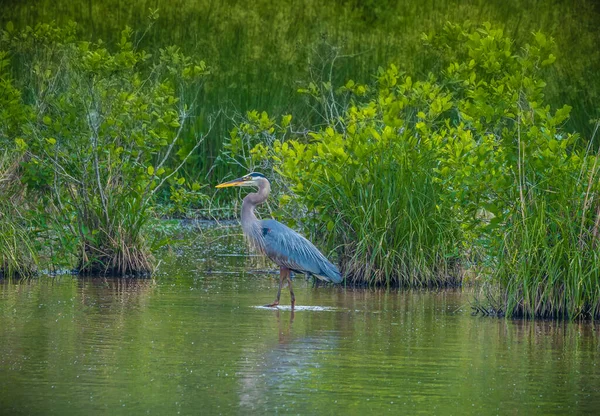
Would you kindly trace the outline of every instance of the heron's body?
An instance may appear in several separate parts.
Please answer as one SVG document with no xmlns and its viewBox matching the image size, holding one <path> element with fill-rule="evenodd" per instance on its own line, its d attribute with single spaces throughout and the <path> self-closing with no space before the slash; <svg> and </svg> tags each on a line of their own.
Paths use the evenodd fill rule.
<svg viewBox="0 0 600 416">
<path fill-rule="evenodd" d="M 275 220 L 263 220 L 258 222 L 258 230 L 260 234 L 258 241 L 252 243 L 257 249 L 268 257 L 279 266 L 285 267 L 296 273 L 302 273 L 315 276 L 322 280 L 335 283 L 340 283 L 342 279 L 341 275 L 337 268 L 308 240 L 298 233 L 281 223 Z"/>
<path fill-rule="evenodd" d="M 258 220 L 255 214 L 255 207 L 267 200 L 270 190 L 270 183 L 262 174 L 252 173 L 244 177 L 220 185 L 217 187 L 236 186 L 258 186 L 258 192 L 249 194 L 243 199 L 241 221 L 244 234 L 256 251 L 265 255 L 280 266 L 280 280 L 279 289 L 276 301 L 269 306 L 278 305 L 284 278 L 288 280 L 293 307 L 295 301 L 290 276 L 290 271 L 312 275 L 322 280 L 334 283 L 339 283 L 343 280 L 340 272 L 311 242 L 295 231 L 275 220 Z"/>
</svg>

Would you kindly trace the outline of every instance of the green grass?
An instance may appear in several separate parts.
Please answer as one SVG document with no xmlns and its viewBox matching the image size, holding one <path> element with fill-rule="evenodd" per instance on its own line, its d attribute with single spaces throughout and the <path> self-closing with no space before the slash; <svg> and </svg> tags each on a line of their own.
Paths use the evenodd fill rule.
<svg viewBox="0 0 600 416">
<path fill-rule="evenodd" d="M 382 154 L 372 154 L 372 159 L 361 167 L 374 173 L 365 184 L 350 180 L 347 186 L 335 186 L 326 191 L 328 196 L 319 210 L 333 214 L 334 226 L 330 232 L 322 229 L 321 234 L 329 235 L 331 240 L 342 242 L 340 249 L 342 268 L 347 281 L 353 284 L 375 286 L 434 287 L 455 286 L 461 284 L 461 279 L 456 247 L 459 241 L 456 224 L 449 212 L 443 212 L 436 208 L 439 203 L 439 186 L 434 183 L 432 174 L 436 161 L 430 157 L 414 158 L 414 153 L 381 148 Z M 356 179 L 361 173 L 347 171 L 343 177 Z"/>
<path fill-rule="evenodd" d="M 600 209 L 598 189 L 600 154 L 586 154 L 579 174 L 572 172 L 546 179 L 538 177 L 522 162 L 521 169 L 528 181 L 521 183 L 520 202 L 507 221 L 510 225 L 505 233 L 497 258 L 497 268 L 492 275 L 492 280 L 503 292 L 488 296 L 492 309 L 512 317 L 564 319 L 589 318 L 600 319 Z"/>
<path fill-rule="evenodd" d="M 23 202 L 23 194 L 16 177 L 16 170 L 18 165 L 14 162 L 13 156 L 3 152 L 0 156 L 0 278 L 25 277 L 35 274 L 37 266 L 37 250 L 35 249 L 30 227 L 31 223 L 27 217 L 26 206 Z"/>
<path fill-rule="evenodd" d="M 567 206 L 562 210 L 553 210 L 542 201 L 530 204 L 525 220 L 519 219 L 507 234 L 494 279 L 504 290 L 502 296 L 493 300 L 494 309 L 513 317 L 532 317 L 570 319 L 581 318 L 600 318 L 600 252 L 597 238 L 581 238 L 580 230 L 577 224 L 577 213 L 569 211 Z"/>
</svg>

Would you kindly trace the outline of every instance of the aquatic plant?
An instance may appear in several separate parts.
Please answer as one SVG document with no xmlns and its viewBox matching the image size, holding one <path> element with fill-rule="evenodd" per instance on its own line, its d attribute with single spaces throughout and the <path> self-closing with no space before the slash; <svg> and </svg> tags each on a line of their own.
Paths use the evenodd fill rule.
<svg viewBox="0 0 600 416">
<path fill-rule="evenodd" d="M 526 317 L 561 318 L 600 317 L 600 220 L 598 155 L 566 151 L 564 147 L 552 151 L 523 157 L 519 163 L 522 174 L 519 186 L 520 197 L 513 211 L 507 215 L 503 241 L 499 243 L 498 267 L 494 274 L 494 281 L 504 289 L 503 293 L 490 296 L 492 307 L 511 316 Z M 553 171 L 550 175 L 539 168 L 539 163 L 545 163 L 548 158 L 552 159 Z"/>
<path fill-rule="evenodd" d="M 572 109 L 567 105 L 554 111 L 546 102 L 544 76 L 555 59 L 555 45 L 552 39 L 539 32 L 534 34 L 532 42 L 520 51 L 515 51 L 513 44 L 502 32 L 488 25 L 475 31 L 466 31 L 461 26 L 449 25 L 437 38 L 426 39 L 433 47 L 443 51 L 449 59 L 446 81 L 461 99 L 457 106 L 460 121 L 447 129 L 438 177 L 453 193 L 445 194 L 461 222 L 469 227 L 472 243 L 484 246 L 480 261 L 491 265 L 489 300 L 493 309 L 508 316 L 557 317 L 599 316 L 600 293 L 597 288 L 600 266 L 598 255 L 598 175 L 597 156 L 590 151 L 594 148 L 594 135 L 586 143 L 579 135 L 566 132 L 563 127 Z M 468 85 L 464 90 L 452 85 Z M 445 45 L 455 45 L 451 50 Z"/>
</svg>

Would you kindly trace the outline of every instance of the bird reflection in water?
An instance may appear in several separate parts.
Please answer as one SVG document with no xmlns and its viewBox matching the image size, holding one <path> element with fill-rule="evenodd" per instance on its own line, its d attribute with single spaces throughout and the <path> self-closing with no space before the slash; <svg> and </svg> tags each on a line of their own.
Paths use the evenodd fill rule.
<svg viewBox="0 0 600 416">
<path fill-rule="evenodd" d="M 279 344 L 285 344 L 291 340 L 292 340 L 292 325 L 294 321 L 295 315 L 295 310 L 291 309 L 288 323 L 287 328 L 284 327 L 282 321 L 281 317 L 281 313 L 279 309 L 275 309 L 275 314 L 277 319 L 279 338 Z"/>
<path fill-rule="evenodd" d="M 289 406 L 293 408 L 294 404 L 293 400 L 277 403 L 273 401 L 282 396 L 292 397 L 303 389 L 309 389 L 316 369 L 321 367 L 323 358 L 330 352 L 337 351 L 339 340 L 334 334 L 322 331 L 321 321 L 311 319 L 307 316 L 314 312 L 303 312 L 275 309 L 272 316 L 265 317 L 267 321 L 274 317 L 272 334 L 262 344 L 246 348 L 243 352 L 238 371 L 239 401 L 241 413 L 256 413 L 277 407 L 280 411 Z"/>
</svg>

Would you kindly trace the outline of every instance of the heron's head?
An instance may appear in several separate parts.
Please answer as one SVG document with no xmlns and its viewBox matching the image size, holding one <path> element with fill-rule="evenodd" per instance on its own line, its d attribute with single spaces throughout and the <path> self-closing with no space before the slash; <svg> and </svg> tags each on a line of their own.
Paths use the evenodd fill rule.
<svg viewBox="0 0 600 416">
<path fill-rule="evenodd" d="M 221 188 L 237 186 L 238 187 L 249 186 L 253 186 L 258 187 L 262 181 L 267 181 L 266 177 L 262 173 L 252 172 L 242 177 L 217 185 L 216 188 Z"/>
</svg>

